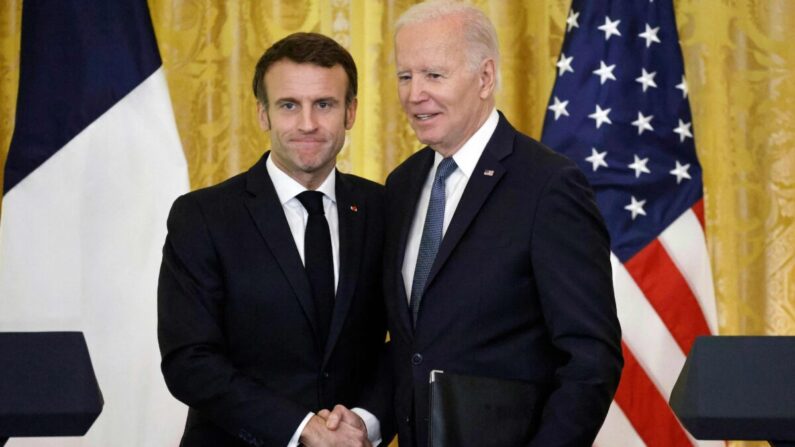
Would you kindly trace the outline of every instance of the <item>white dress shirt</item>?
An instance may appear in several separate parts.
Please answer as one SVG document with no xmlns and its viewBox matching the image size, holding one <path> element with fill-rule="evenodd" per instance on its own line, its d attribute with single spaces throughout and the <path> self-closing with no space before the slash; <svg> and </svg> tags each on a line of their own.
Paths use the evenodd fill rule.
<svg viewBox="0 0 795 447">
<path fill-rule="evenodd" d="M 305 262 L 304 245 L 305 233 L 308 217 L 308 212 L 296 196 L 308 189 L 299 183 L 276 166 L 271 155 L 266 161 L 266 167 L 283 210 L 302 262 Z M 335 170 L 332 170 L 327 177 L 316 190 L 323 193 L 323 204 L 325 215 L 329 228 L 332 247 L 335 293 L 339 276 L 339 221 L 336 203 L 336 181 Z"/>
<path fill-rule="evenodd" d="M 445 187 L 445 208 L 442 235 L 444 236 L 467 184 L 488 142 L 491 138 L 497 126 L 499 119 L 498 112 L 494 109 L 480 128 L 475 132 L 453 156 L 457 168 L 447 177 Z M 432 185 L 437 168 L 443 157 L 437 152 L 435 156 L 433 165 L 428 174 L 420 195 L 408 237 L 404 257 L 402 271 L 407 301 L 410 301 L 411 291 L 418 253 L 431 192 Z"/>
<path fill-rule="evenodd" d="M 308 212 L 297 198 L 297 195 L 307 190 L 306 188 L 276 166 L 271 155 L 266 160 L 267 170 L 279 200 L 281 204 L 302 263 L 305 262 L 304 246 L 305 232 L 308 216 Z M 327 177 L 316 190 L 323 193 L 323 203 L 325 215 L 329 227 L 332 249 L 334 273 L 335 294 L 339 277 L 339 222 L 336 198 L 336 170 L 332 170 Z M 365 423 L 370 441 L 374 446 L 381 442 L 380 429 L 380 424 L 377 418 L 365 409 L 355 408 L 351 410 L 361 417 Z M 310 412 L 298 427 L 290 441 L 287 447 L 297 447 L 300 435 L 314 413 Z"/>
</svg>

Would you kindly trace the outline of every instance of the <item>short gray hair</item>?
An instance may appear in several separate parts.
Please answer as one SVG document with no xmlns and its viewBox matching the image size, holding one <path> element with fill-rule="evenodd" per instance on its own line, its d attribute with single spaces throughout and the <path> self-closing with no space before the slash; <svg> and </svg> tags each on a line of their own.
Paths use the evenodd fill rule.
<svg viewBox="0 0 795 447">
<path fill-rule="evenodd" d="M 463 22 L 464 38 L 468 47 L 467 60 L 472 70 L 477 69 L 482 61 L 488 58 L 494 59 L 496 79 L 499 79 L 499 47 L 497 33 L 491 21 L 480 9 L 468 3 L 452 0 L 430 0 L 414 5 L 405 11 L 398 19 L 395 26 L 395 36 L 403 26 L 410 25 L 447 17 L 456 16 Z"/>
</svg>

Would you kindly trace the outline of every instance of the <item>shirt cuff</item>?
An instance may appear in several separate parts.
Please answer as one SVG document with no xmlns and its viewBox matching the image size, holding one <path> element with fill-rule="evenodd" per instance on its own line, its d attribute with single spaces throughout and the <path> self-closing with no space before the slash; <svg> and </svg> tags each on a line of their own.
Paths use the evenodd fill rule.
<svg viewBox="0 0 795 447">
<path fill-rule="evenodd" d="M 298 447 L 301 433 L 310 420 L 315 414 L 311 412 L 306 416 L 298 427 L 288 444 L 287 447 Z M 369 426 L 368 431 L 369 433 Z"/>
<path fill-rule="evenodd" d="M 367 429 L 368 439 L 374 447 L 378 446 L 381 442 L 380 421 L 371 413 L 364 409 L 356 407 L 351 410 L 359 416 L 364 422 Z"/>
</svg>

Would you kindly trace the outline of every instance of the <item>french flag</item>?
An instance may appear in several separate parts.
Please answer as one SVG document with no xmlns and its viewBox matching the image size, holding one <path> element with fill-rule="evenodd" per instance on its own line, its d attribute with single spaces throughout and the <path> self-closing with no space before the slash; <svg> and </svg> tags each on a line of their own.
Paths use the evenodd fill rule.
<svg viewBox="0 0 795 447">
<path fill-rule="evenodd" d="M 105 402 L 103 412 L 84 438 L 64 438 L 54 445 L 52 439 L 12 439 L 8 445 L 121 446 L 161 446 L 177 444 L 185 422 L 185 408 L 168 394 L 160 372 L 156 335 L 156 285 L 167 214 L 173 199 L 189 190 L 188 174 L 146 0 L 38 0 L 24 3 L 22 15 L 21 57 L 15 128 L 4 170 L 2 213 L 0 220 L 0 331 L 83 331 Z"/>
</svg>

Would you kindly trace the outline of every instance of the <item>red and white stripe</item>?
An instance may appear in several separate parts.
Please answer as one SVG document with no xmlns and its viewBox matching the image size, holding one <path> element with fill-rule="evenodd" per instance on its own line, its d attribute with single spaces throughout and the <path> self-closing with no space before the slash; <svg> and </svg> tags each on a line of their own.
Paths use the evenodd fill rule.
<svg viewBox="0 0 795 447">
<path fill-rule="evenodd" d="M 712 279 L 704 232 L 703 200 L 684 213 L 649 244 L 623 265 L 614 254 L 611 258 L 617 309 L 623 333 L 622 347 L 625 360 L 625 365 L 618 391 L 607 418 L 595 442 L 598 447 L 637 447 L 724 446 L 725 442 L 697 441 L 690 436 L 675 417 L 667 402 L 676 380 L 695 337 L 717 333 L 717 317 Z"/>
</svg>

